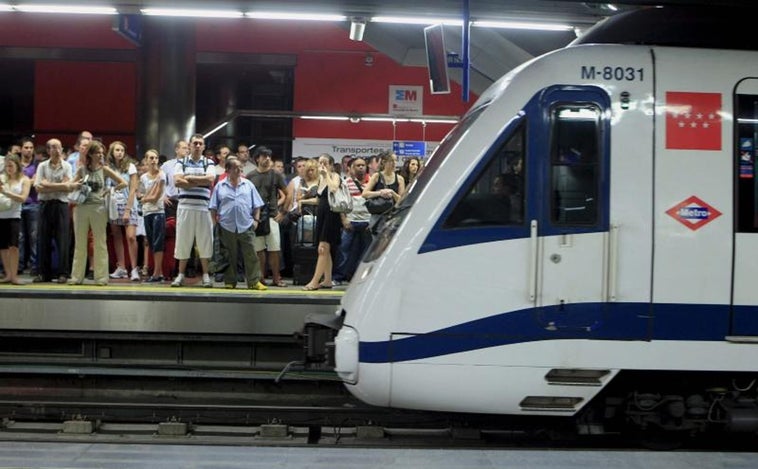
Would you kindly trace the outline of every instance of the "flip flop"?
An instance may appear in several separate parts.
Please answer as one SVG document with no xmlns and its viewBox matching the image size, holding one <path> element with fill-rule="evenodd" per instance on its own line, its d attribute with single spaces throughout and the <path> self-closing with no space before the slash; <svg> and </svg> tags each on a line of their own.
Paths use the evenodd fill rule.
<svg viewBox="0 0 758 469">
<path fill-rule="evenodd" d="M 319 290 L 320 287 L 318 286 L 314 286 L 306 285 L 302 287 L 302 290 L 307 291 L 314 291 Z"/>
<path fill-rule="evenodd" d="M 332 289 L 333 287 L 332 285 L 328 284 L 320 283 L 319 286 L 321 289 Z"/>
</svg>

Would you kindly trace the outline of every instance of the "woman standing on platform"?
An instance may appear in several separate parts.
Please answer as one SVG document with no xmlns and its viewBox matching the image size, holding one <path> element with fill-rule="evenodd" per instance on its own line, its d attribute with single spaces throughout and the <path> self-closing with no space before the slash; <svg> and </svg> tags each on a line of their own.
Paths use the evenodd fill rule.
<svg viewBox="0 0 758 469">
<path fill-rule="evenodd" d="M 322 288 L 332 288 L 332 276 L 333 262 L 340 239 L 341 221 L 340 214 L 331 211 L 328 200 L 329 192 L 336 192 L 341 183 L 340 175 L 334 171 L 334 160 L 332 156 L 327 154 L 322 154 L 318 159 L 319 176 L 318 193 L 318 203 L 316 215 L 316 236 L 318 255 L 314 274 L 310 282 L 304 286 L 302 290 L 313 291 Z"/>
<path fill-rule="evenodd" d="M 23 173 L 22 165 L 18 156 L 14 154 L 6 156 L 4 165 L 5 175 L 0 176 L 0 193 L 11 201 L 10 208 L 0 212 L 0 256 L 5 273 L 5 277 L 0 279 L 0 283 L 11 283 L 15 285 L 22 285 L 23 283 L 18 277 L 19 251 L 19 239 L 22 203 L 27 199 L 31 186 L 31 182 Z"/>
<path fill-rule="evenodd" d="M 403 177 L 406 189 L 408 188 L 418 175 L 421 168 L 421 163 L 419 158 L 415 157 L 410 157 L 405 160 L 401 169 L 399 173 Z"/>
<path fill-rule="evenodd" d="M 93 261 L 94 265 L 94 278 L 96 285 L 108 285 L 108 255 L 106 237 L 106 227 L 108 218 L 107 209 L 104 203 L 104 195 L 106 188 L 105 181 L 106 177 L 114 182 L 117 190 L 126 187 L 127 183 L 119 174 L 109 167 L 104 165 L 105 148 L 101 142 L 94 140 L 80 152 L 80 165 L 71 184 L 71 191 L 80 188 L 82 184 L 86 184 L 91 189 L 84 202 L 74 206 L 73 213 L 75 248 L 71 277 L 68 283 L 72 285 L 82 284 L 84 278 L 87 259 L 87 245 L 88 231 L 92 230 L 94 249 Z"/>
<path fill-rule="evenodd" d="M 113 191 L 111 203 L 115 203 L 118 214 L 117 218 L 110 220 L 111 231 L 117 260 L 116 270 L 109 276 L 114 279 L 120 279 L 127 278 L 128 273 L 124 250 L 123 237 L 125 232 L 128 249 L 128 253 L 132 268 L 130 277 L 132 281 L 140 281 L 139 269 L 137 265 L 138 249 L 136 233 L 138 222 L 137 197 L 136 196 L 139 183 L 138 170 L 126 152 L 126 145 L 119 141 L 114 141 L 109 147 L 107 156 L 109 166 L 117 172 L 121 178 L 128 182 L 128 186 L 121 189 Z"/>
</svg>

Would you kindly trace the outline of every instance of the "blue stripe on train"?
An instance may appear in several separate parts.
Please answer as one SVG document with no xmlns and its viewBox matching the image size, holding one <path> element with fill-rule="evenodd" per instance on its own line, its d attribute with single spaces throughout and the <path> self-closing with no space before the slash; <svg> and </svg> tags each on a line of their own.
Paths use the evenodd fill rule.
<svg viewBox="0 0 758 469">
<path fill-rule="evenodd" d="M 529 309 L 500 314 L 423 334 L 394 333 L 395 340 L 376 342 L 361 342 L 359 347 L 360 361 L 366 363 L 389 363 L 428 358 L 498 346 L 527 342 L 561 339 L 722 341 L 730 332 L 730 307 L 725 305 L 661 304 L 651 305 L 647 303 L 590 303 L 571 306 L 575 309 L 569 314 L 559 310 L 559 306 L 537 309 Z M 758 335 L 758 307 L 735 307 L 733 323 L 739 335 Z M 565 318 L 581 318 L 571 322 Z"/>
</svg>

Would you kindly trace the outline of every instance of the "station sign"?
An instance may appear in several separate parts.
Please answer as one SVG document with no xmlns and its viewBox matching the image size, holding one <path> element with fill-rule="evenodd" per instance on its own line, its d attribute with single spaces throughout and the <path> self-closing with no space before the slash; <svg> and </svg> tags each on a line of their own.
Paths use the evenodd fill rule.
<svg viewBox="0 0 758 469">
<path fill-rule="evenodd" d="M 393 141 L 393 152 L 399 157 L 413 157 L 424 158 L 426 155 L 426 142 L 422 141 Z"/>
</svg>

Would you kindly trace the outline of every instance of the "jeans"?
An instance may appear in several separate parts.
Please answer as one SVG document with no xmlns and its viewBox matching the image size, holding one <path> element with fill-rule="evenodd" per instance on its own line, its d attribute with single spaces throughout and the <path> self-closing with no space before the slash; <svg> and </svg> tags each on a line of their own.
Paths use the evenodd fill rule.
<svg viewBox="0 0 758 469">
<path fill-rule="evenodd" d="M 334 280 L 339 281 L 349 281 L 355 272 L 364 253 L 369 246 L 372 240 L 368 222 L 350 222 L 352 229 L 343 229 L 339 249 L 339 260 L 333 276 Z"/>
<path fill-rule="evenodd" d="M 39 216 L 40 205 L 36 203 L 31 204 L 22 204 L 20 237 L 19 242 L 19 270 L 24 270 L 27 266 L 33 271 L 38 271 L 38 238 Z"/>
</svg>

